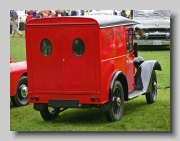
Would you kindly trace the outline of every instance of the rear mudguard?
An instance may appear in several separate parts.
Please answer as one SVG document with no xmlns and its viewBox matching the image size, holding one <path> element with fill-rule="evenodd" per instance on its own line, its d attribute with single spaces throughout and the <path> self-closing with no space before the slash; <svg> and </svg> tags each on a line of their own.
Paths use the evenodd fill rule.
<svg viewBox="0 0 180 141">
<path fill-rule="evenodd" d="M 111 98 L 112 100 L 113 87 L 116 80 L 119 80 L 121 83 L 123 87 L 124 91 L 124 92 L 127 97 L 124 98 L 127 99 L 128 97 L 128 90 L 127 81 L 125 76 L 123 72 L 118 70 L 117 70 L 113 73 L 109 86 L 109 94 L 108 92 L 109 96 L 109 101 L 103 104 L 102 104 L 99 106 L 100 110 L 104 112 L 109 110 L 111 106 L 112 103 Z"/>
<path fill-rule="evenodd" d="M 150 60 L 143 62 L 139 67 L 137 70 L 136 74 L 135 75 L 135 89 L 145 91 L 143 92 L 147 92 L 149 91 L 148 87 L 149 88 L 150 81 L 153 70 L 158 70 L 162 71 L 161 66 L 158 61 L 154 60 Z"/>
</svg>

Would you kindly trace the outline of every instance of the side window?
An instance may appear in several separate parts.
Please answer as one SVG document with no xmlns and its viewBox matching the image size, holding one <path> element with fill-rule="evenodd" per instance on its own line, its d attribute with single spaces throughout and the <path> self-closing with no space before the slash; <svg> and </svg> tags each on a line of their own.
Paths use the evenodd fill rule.
<svg viewBox="0 0 180 141">
<path fill-rule="evenodd" d="M 43 39 L 40 45 L 40 49 L 42 54 L 45 56 L 50 56 L 52 52 L 52 45 L 50 41 L 51 40 L 45 39 Z"/>
<path fill-rule="evenodd" d="M 133 28 L 127 28 L 126 32 L 127 46 L 127 52 L 129 52 L 133 51 Z"/>
<path fill-rule="evenodd" d="M 85 50 L 85 46 L 83 40 L 79 38 L 76 38 L 73 43 L 72 47 L 73 51 L 76 56 L 82 56 L 83 55 Z"/>
</svg>

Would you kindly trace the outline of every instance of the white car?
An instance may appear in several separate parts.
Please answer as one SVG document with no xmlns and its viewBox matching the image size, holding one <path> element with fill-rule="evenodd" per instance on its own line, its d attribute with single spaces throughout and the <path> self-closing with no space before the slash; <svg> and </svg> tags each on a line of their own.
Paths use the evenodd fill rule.
<svg viewBox="0 0 180 141">
<path fill-rule="evenodd" d="M 98 11 L 93 11 L 88 14 L 90 15 L 113 15 L 113 12 L 115 11 L 111 10 L 102 10 Z"/>
</svg>

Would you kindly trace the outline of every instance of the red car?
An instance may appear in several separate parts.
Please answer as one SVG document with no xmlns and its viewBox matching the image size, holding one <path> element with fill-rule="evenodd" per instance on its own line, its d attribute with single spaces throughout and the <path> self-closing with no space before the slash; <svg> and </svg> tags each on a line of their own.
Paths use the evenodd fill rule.
<svg viewBox="0 0 180 141">
<path fill-rule="evenodd" d="M 124 101 L 128 101 L 141 95 L 145 95 L 147 103 L 153 103 L 156 101 L 157 91 L 157 83 L 155 70 L 161 70 L 161 67 L 158 61 L 152 60 L 144 61 L 142 57 L 138 56 L 137 51 L 137 44 L 133 43 L 134 31 L 137 31 L 140 36 L 143 35 L 142 30 L 137 28 L 135 30 L 132 26 L 139 23 L 120 16 L 110 16 L 98 15 L 96 16 L 85 16 L 81 17 L 75 16 L 38 19 L 34 19 L 27 22 L 26 27 L 26 50 L 28 77 L 28 97 L 29 103 L 34 103 L 34 109 L 40 112 L 41 115 L 44 120 L 51 120 L 56 118 L 63 111 L 69 108 L 87 108 L 96 107 L 103 111 L 108 121 L 116 121 L 121 119 L 124 108 Z"/>
<path fill-rule="evenodd" d="M 27 66 L 26 61 L 22 62 L 20 62 L 14 63 L 12 58 L 10 56 L 10 94 L 11 100 L 14 106 L 18 107 L 20 106 L 24 106 L 28 104 L 28 93 L 27 76 Z"/>
</svg>

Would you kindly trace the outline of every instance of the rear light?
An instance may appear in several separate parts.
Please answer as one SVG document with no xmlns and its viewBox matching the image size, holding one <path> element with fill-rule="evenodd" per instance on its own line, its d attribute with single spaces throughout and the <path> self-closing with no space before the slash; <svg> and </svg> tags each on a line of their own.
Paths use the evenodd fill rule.
<svg viewBox="0 0 180 141">
<path fill-rule="evenodd" d="M 94 102 L 95 102 L 95 97 L 91 97 L 91 101 Z"/>
<path fill-rule="evenodd" d="M 35 100 L 38 101 L 39 99 L 39 97 L 37 96 L 35 96 Z"/>
<path fill-rule="evenodd" d="M 100 100 L 100 98 L 96 98 L 93 96 L 92 95 L 91 100 L 92 102 L 96 102 L 94 101 L 99 102 Z"/>
</svg>

